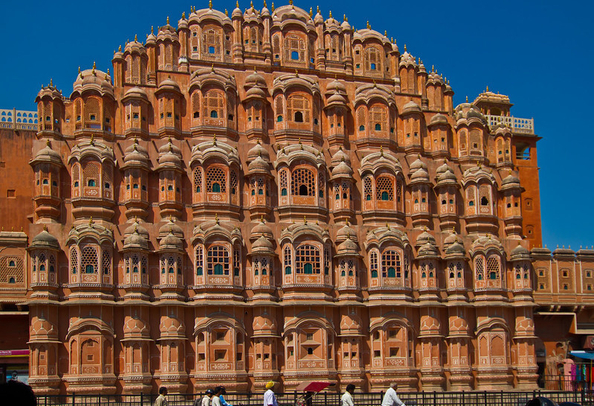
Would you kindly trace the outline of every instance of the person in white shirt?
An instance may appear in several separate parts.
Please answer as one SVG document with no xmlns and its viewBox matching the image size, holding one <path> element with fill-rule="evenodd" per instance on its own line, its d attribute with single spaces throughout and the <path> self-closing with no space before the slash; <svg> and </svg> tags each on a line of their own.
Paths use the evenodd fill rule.
<svg viewBox="0 0 594 406">
<path fill-rule="evenodd" d="M 341 406 L 354 406 L 354 401 L 352 396 L 354 393 L 355 389 L 355 385 L 353 384 L 348 384 L 345 393 L 342 395 L 341 400 Z"/>
<path fill-rule="evenodd" d="M 208 389 L 205 391 L 205 395 L 201 400 L 196 398 L 196 403 L 195 401 L 194 406 L 210 406 L 211 400 L 212 397 L 214 393 L 212 389 Z"/>
<path fill-rule="evenodd" d="M 215 392 L 211 398 L 211 406 L 221 406 L 221 404 L 218 392 Z"/>
<path fill-rule="evenodd" d="M 278 406 L 277 400 L 273 390 L 275 384 L 273 381 L 269 381 L 266 385 L 267 390 L 264 394 L 263 402 L 263 406 Z"/>
<path fill-rule="evenodd" d="M 397 383 L 390 383 L 390 387 L 386 392 L 382 401 L 382 405 L 380 406 L 405 406 L 404 402 L 401 401 L 396 392 L 397 387 Z"/>
</svg>

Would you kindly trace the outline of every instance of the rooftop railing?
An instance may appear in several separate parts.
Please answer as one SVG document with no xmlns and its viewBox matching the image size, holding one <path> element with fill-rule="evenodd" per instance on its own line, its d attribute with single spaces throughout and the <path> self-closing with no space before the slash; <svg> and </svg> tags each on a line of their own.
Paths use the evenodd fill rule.
<svg viewBox="0 0 594 406">
<path fill-rule="evenodd" d="M 0 129 L 25 130 L 29 130 L 38 131 L 38 115 L 36 111 L 25 111 L 13 109 L 0 109 Z"/>
<path fill-rule="evenodd" d="M 534 119 L 519 118 L 511 116 L 507 116 L 485 115 L 488 121 L 489 126 L 492 127 L 496 125 L 502 125 L 510 128 L 513 132 L 517 133 L 534 134 Z"/>
</svg>

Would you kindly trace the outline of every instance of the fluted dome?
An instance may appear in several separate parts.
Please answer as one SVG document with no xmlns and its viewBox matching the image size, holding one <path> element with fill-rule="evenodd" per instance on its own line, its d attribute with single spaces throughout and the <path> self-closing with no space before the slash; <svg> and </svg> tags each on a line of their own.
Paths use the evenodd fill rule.
<svg viewBox="0 0 594 406">
<path fill-rule="evenodd" d="M 31 161 L 30 164 L 43 163 L 47 163 L 63 166 L 60 154 L 52 149 L 49 140 L 46 141 L 46 146 L 37 152 L 35 156 Z"/>
<path fill-rule="evenodd" d="M 327 85 L 326 92 L 329 93 L 337 93 L 335 92 L 347 94 L 346 93 L 346 86 L 342 83 L 335 79 Z"/>
<path fill-rule="evenodd" d="M 133 232 L 124 239 L 124 249 L 135 249 L 148 250 L 148 240 L 147 236 L 142 234 L 136 228 Z"/>
<path fill-rule="evenodd" d="M 245 85 L 250 87 L 252 86 L 267 87 L 266 83 L 265 78 L 256 71 L 254 71 L 254 72 L 247 76 L 245 80 Z"/>
<path fill-rule="evenodd" d="M 413 171 L 415 171 L 419 169 L 427 169 L 427 165 L 420 159 L 420 155 L 410 166 L 410 170 Z"/>
<path fill-rule="evenodd" d="M 143 101 L 148 102 L 148 97 L 146 93 L 142 88 L 135 86 L 126 91 L 126 92 L 122 101 L 125 102 L 129 100 L 139 100 Z"/>
<path fill-rule="evenodd" d="M 502 186 L 520 186 L 520 179 L 512 174 L 510 173 L 509 175 L 502 180 Z"/>
<path fill-rule="evenodd" d="M 148 168 L 150 162 L 147 150 L 139 144 L 137 139 L 135 139 L 132 145 L 126 148 L 124 155 L 124 161 L 125 165 L 130 165 L 130 166 L 135 164 L 143 167 Z"/>
<path fill-rule="evenodd" d="M 332 156 L 331 161 L 332 165 L 337 165 L 341 162 L 346 162 L 349 166 L 350 164 L 350 158 L 348 154 L 341 148 Z"/>
<path fill-rule="evenodd" d="M 337 246 L 337 254 L 340 255 L 359 255 L 358 252 L 359 248 L 356 242 L 351 239 L 352 238 L 348 238 Z"/>
<path fill-rule="evenodd" d="M 462 239 L 457 233 L 453 232 L 451 234 L 447 236 L 444 240 L 444 246 L 449 246 L 453 244 L 454 243 L 463 244 L 463 240 Z"/>
<path fill-rule="evenodd" d="M 439 257 L 439 252 L 437 248 L 434 244 L 427 242 L 428 243 L 424 244 L 419 248 L 417 257 L 420 258 L 435 258 Z"/>
<path fill-rule="evenodd" d="M 172 143 L 171 139 L 168 140 L 170 141 L 159 148 L 159 156 L 158 161 L 160 167 L 165 167 L 169 166 L 180 167 L 182 166 L 182 162 L 181 153 L 180 149 Z"/>
<path fill-rule="evenodd" d="M 269 160 L 269 153 L 267 149 L 258 142 L 254 147 L 250 148 L 247 154 L 247 157 L 248 161 L 255 159 L 258 157 L 261 157 L 266 160 Z"/>
<path fill-rule="evenodd" d="M 146 228 L 142 226 L 138 220 L 135 220 L 132 224 L 125 229 L 124 234 L 126 237 L 136 232 L 143 236 L 147 239 L 149 238 L 149 233 Z"/>
<path fill-rule="evenodd" d="M 183 244 L 182 240 L 173 234 L 171 231 L 168 235 L 161 239 L 159 246 L 160 250 L 180 250 L 183 248 Z"/>
<path fill-rule="evenodd" d="M 274 249 L 273 245 L 270 240 L 263 236 L 260 236 L 252 245 L 252 253 L 257 254 L 268 254 L 273 255 L 274 253 Z"/>
<path fill-rule="evenodd" d="M 418 247 L 423 245 L 429 243 L 434 245 L 436 241 L 434 236 L 425 230 L 418 236 L 415 245 Z"/>
<path fill-rule="evenodd" d="M 171 92 L 179 94 L 181 94 L 180 88 L 178 84 L 170 77 L 168 77 L 160 83 L 158 88 L 155 94 L 159 94 L 165 92 Z"/>
<path fill-rule="evenodd" d="M 332 169 L 332 178 L 345 177 L 352 177 L 353 172 L 352 168 L 343 161 L 337 165 L 337 166 Z"/>
<path fill-rule="evenodd" d="M 511 261 L 517 261 L 524 260 L 528 261 L 531 259 L 530 255 L 530 251 L 518 243 L 518 244 L 511 252 L 511 253 L 510 257 Z"/>
<path fill-rule="evenodd" d="M 81 95 L 88 91 L 95 92 L 103 96 L 107 95 L 112 97 L 114 97 L 113 86 L 111 82 L 111 78 L 108 74 L 93 67 L 92 69 L 88 69 L 79 73 L 73 85 L 73 91 L 71 98 L 76 95 Z"/>
<path fill-rule="evenodd" d="M 43 230 L 31 240 L 30 248 L 46 249 L 55 250 L 60 250 L 60 245 L 56 237 L 55 237 L 47 231 L 47 229 Z"/>
<path fill-rule="evenodd" d="M 163 237 L 164 236 L 171 233 L 180 238 L 183 238 L 183 230 L 171 219 L 169 219 L 164 225 L 160 227 L 159 232 L 159 236 Z"/>
<path fill-rule="evenodd" d="M 444 115 L 440 113 L 438 113 L 432 117 L 430 121 L 430 125 L 444 124 L 448 124 L 447 117 Z"/>
<path fill-rule="evenodd" d="M 466 252 L 463 245 L 458 242 L 454 242 L 453 244 L 448 247 L 445 251 L 446 257 L 462 257 L 464 256 Z"/>
<path fill-rule="evenodd" d="M 270 173 L 270 166 L 269 162 L 266 161 L 259 156 L 258 157 L 248 164 L 248 174 L 252 175 L 257 173 L 262 174 L 269 175 Z"/>
</svg>

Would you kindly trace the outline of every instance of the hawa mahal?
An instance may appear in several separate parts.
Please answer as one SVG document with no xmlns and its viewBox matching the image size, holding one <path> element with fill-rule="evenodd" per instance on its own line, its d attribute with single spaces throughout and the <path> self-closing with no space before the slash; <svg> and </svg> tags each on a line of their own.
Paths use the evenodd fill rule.
<svg viewBox="0 0 594 406">
<path fill-rule="evenodd" d="M 277 380 L 286 392 L 306 380 L 327 380 L 342 388 L 352 382 L 364 391 L 383 390 L 394 380 L 402 391 L 534 389 L 541 374 L 564 359 L 568 348 L 588 346 L 594 300 L 594 250 L 542 249 L 537 151 L 533 120 L 512 117 L 509 97 L 486 90 L 473 101 L 454 106 L 452 86 L 441 75 L 383 34 L 291 5 L 219 12 L 211 7 L 184 14 L 175 27 L 168 22 L 141 42 L 136 39 L 114 53 L 112 70 L 86 69 L 76 73 L 72 93 L 67 97 L 51 83 L 36 96 L 37 113 L 0 110 L 0 183 L 2 219 L 0 238 L 1 367 L 6 375 L 19 363 L 37 394 L 76 393 L 153 393 L 163 384 L 172 393 L 192 393 L 222 382 L 231 391 L 261 391 L 268 380 Z"/>
</svg>

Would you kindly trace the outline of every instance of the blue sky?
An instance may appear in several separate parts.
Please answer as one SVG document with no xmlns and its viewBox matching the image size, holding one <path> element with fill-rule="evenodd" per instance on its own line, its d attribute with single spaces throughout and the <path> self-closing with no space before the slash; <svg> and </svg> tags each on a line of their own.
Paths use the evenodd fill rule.
<svg viewBox="0 0 594 406">
<path fill-rule="evenodd" d="M 583 1 L 510 1 L 484 2 L 463 0 L 455 2 L 433 1 L 328 1 L 308 2 L 297 0 L 294 4 L 307 10 L 318 5 L 326 19 L 330 9 L 337 20 L 345 13 L 354 28 L 365 28 L 367 20 L 373 28 L 395 38 L 402 53 L 404 44 L 413 55 L 421 58 L 428 69 L 432 66 L 449 79 L 455 93 L 454 104 L 462 103 L 467 95 L 471 101 L 485 88 L 511 96 L 513 116 L 535 119 L 536 133 L 543 138 L 538 145 L 542 207 L 543 241 L 550 248 L 563 245 L 578 249 L 580 245 L 594 245 L 594 216 L 591 160 L 594 142 L 591 120 L 591 100 L 594 93 L 594 81 L 590 76 L 594 71 L 594 26 L 590 20 L 594 12 L 594 3 Z M 191 6 L 206 8 L 209 1 L 148 1 L 98 2 L 25 1 L 4 3 L 0 9 L 0 36 L 4 38 L 0 68 L 0 108 L 35 109 L 34 99 L 41 85 L 52 82 L 68 96 L 79 67 L 90 68 L 95 60 L 99 70 L 111 69 L 112 52 L 136 35 L 143 40 L 153 27 L 164 25 L 167 15 L 176 24 L 184 10 L 188 15 Z M 234 1 L 213 1 L 214 8 L 231 12 L 235 5 Z M 249 7 L 249 1 L 241 0 L 241 9 Z M 262 7 L 262 0 L 256 0 L 255 7 Z M 276 6 L 287 4 L 287 0 L 276 2 Z"/>
</svg>

